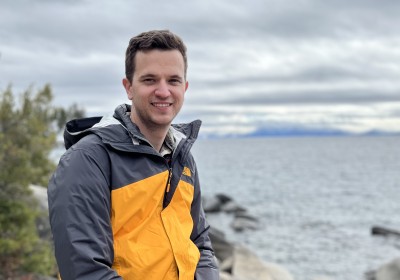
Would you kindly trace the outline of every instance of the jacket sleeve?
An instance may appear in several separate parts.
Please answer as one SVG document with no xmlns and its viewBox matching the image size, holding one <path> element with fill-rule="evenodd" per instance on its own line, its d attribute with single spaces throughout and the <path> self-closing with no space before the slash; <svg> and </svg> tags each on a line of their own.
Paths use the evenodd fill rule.
<svg viewBox="0 0 400 280">
<path fill-rule="evenodd" d="M 192 205 L 191 212 L 194 223 L 194 228 L 192 233 L 191 238 L 198 248 L 200 252 L 200 259 L 196 269 L 195 276 L 195 280 L 219 280 L 219 271 L 209 235 L 208 232 L 210 227 L 207 222 L 205 216 L 201 201 L 201 193 L 198 174 L 196 167 L 195 169 L 194 175 L 195 177 L 195 188 L 194 199 Z"/>
<path fill-rule="evenodd" d="M 48 188 L 49 215 L 55 248 L 55 254 L 62 280 L 83 279 L 123 279 L 111 268 L 113 261 L 113 239 L 110 221 L 110 202 L 109 163 L 108 154 L 101 145 L 93 143 L 77 147 L 73 146 L 63 155 L 57 168 L 50 180 Z"/>
</svg>

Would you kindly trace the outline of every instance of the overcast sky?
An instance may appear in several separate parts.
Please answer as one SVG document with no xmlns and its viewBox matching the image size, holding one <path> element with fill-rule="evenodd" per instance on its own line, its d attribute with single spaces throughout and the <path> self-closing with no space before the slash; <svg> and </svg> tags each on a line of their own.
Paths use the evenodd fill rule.
<svg viewBox="0 0 400 280">
<path fill-rule="evenodd" d="M 130 37 L 151 29 L 169 29 L 182 37 L 188 47 L 189 65 L 188 74 L 189 86 L 184 107 L 176 122 L 187 121 L 199 118 L 203 120 L 202 133 L 248 133 L 260 129 L 300 128 L 313 129 L 338 129 L 357 133 L 375 130 L 392 132 L 400 130 L 400 0 L 296 0 L 259 0 L 255 1 L 219 0 L 176 1 L 38 0 L 1 0 L 0 5 L 0 91 L 11 84 L 14 92 L 21 92 L 31 86 L 37 89 L 48 83 L 52 85 L 56 104 L 68 105 L 74 102 L 85 108 L 88 116 L 110 114 L 118 104 L 129 102 L 121 84 L 124 73 L 124 53 Z"/>
</svg>

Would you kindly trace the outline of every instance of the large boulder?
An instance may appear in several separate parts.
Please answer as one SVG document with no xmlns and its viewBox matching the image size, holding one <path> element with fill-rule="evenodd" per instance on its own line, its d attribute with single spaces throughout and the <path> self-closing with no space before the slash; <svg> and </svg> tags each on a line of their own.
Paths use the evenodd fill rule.
<svg viewBox="0 0 400 280">
<path fill-rule="evenodd" d="M 286 269 L 279 265 L 274 263 L 268 263 L 264 262 L 257 256 L 247 248 L 242 246 L 235 246 L 234 259 L 232 273 L 234 277 L 233 279 L 254 280 L 293 280 L 292 276 Z"/>
<path fill-rule="evenodd" d="M 293 280 L 293 278 L 287 270 L 277 264 L 263 262 L 258 256 L 242 245 L 231 242 L 227 240 L 223 231 L 219 230 L 212 226 L 210 226 L 209 235 L 217 258 L 219 263 L 220 275 L 220 280 Z M 244 219 L 248 222 L 252 222 L 256 223 L 257 219 L 244 212 L 240 212 L 235 219 Z"/>
<path fill-rule="evenodd" d="M 224 232 L 223 232 L 219 230 L 214 227 L 210 227 L 209 234 L 215 254 L 220 264 L 233 255 L 234 248 L 233 244 L 226 239 L 225 236 Z"/>
<path fill-rule="evenodd" d="M 274 263 L 263 262 L 261 259 L 248 249 L 241 245 L 235 245 L 233 249 L 233 254 L 219 263 L 220 273 L 220 279 L 223 280 L 293 280 L 292 276 L 286 269 L 279 265 Z"/>
<path fill-rule="evenodd" d="M 375 276 L 375 280 L 399 280 L 400 278 L 400 258 L 397 258 L 386 264 L 382 266 L 376 271 Z"/>
</svg>

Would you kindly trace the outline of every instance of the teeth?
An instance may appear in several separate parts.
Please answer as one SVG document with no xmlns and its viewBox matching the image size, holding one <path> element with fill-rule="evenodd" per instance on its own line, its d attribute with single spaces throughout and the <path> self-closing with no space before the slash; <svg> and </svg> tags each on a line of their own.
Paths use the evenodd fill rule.
<svg viewBox="0 0 400 280">
<path fill-rule="evenodd" d="M 152 104 L 156 107 L 169 107 L 170 105 L 171 104 L 161 103 L 162 104 L 158 103 L 157 103 Z"/>
</svg>

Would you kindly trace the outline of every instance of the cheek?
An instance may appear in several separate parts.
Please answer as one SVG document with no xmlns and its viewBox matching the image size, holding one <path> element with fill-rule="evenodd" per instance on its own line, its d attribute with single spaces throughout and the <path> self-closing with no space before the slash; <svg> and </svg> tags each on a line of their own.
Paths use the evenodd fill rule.
<svg viewBox="0 0 400 280">
<path fill-rule="evenodd" d="M 183 105 L 185 97 L 184 93 L 180 98 L 180 102 L 181 106 Z"/>
<path fill-rule="evenodd" d="M 184 101 L 183 103 L 184 100 L 183 99 L 183 96 L 179 101 L 177 108 L 179 112 L 179 109 L 180 111 L 183 106 Z"/>
</svg>

